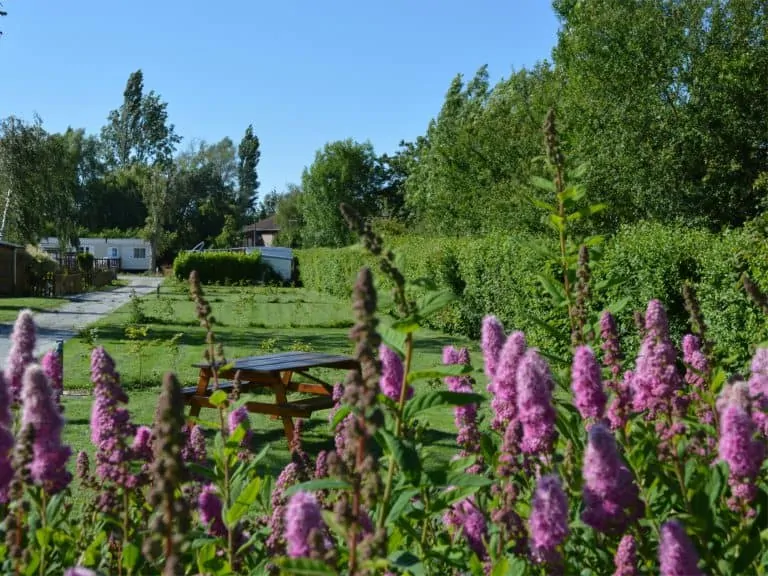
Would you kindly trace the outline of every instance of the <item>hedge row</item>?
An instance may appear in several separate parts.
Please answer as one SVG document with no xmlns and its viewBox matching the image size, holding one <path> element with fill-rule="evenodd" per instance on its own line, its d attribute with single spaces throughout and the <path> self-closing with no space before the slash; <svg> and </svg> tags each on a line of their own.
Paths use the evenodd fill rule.
<svg viewBox="0 0 768 576">
<path fill-rule="evenodd" d="M 201 282 L 205 284 L 256 284 L 274 281 L 277 277 L 275 273 L 270 266 L 262 261 L 258 252 L 249 254 L 230 252 L 186 252 L 178 255 L 172 264 L 175 277 L 180 280 L 186 280 L 193 270 L 197 271 Z"/>
<path fill-rule="evenodd" d="M 748 299 L 739 284 L 740 273 L 747 270 L 764 290 L 768 290 L 768 250 L 763 232 L 753 228 L 719 234 L 683 227 L 642 223 L 622 230 L 606 243 L 601 260 L 591 263 L 595 282 L 610 280 L 609 288 L 594 294 L 593 312 L 597 313 L 609 304 L 625 298 L 629 301 L 618 317 L 630 355 L 636 351 L 637 338 L 632 317 L 635 310 L 642 310 L 650 299 L 657 298 L 667 305 L 673 335 L 679 339 L 687 329 L 687 318 L 682 297 L 682 284 L 688 280 L 696 286 L 711 336 L 717 342 L 719 355 L 735 368 L 741 368 L 751 355 L 750 343 L 768 339 L 768 320 Z M 541 321 L 555 325 L 562 336 L 567 332 L 567 320 L 561 310 L 553 310 L 550 299 L 536 279 L 546 262 L 531 245 L 534 238 L 523 236 L 494 236 L 468 239 L 401 238 L 392 246 L 407 278 L 430 277 L 443 286 L 451 287 L 459 297 L 455 304 L 433 319 L 432 327 L 445 332 L 477 338 L 482 317 L 490 313 L 496 314 L 508 328 L 524 330 L 531 344 L 549 348 L 563 346 L 563 341 L 541 326 Z M 342 249 L 317 249 L 297 251 L 300 278 L 305 287 L 345 298 L 349 296 L 355 275 L 362 265 L 376 264 L 359 246 Z M 387 292 L 387 281 L 377 274 L 383 293 Z"/>
</svg>

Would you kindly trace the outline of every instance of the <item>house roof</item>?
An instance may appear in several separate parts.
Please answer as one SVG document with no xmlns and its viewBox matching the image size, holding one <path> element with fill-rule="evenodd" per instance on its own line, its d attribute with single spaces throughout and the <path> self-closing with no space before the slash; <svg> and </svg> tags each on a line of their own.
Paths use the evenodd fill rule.
<svg viewBox="0 0 768 576">
<path fill-rule="evenodd" d="M 280 228 L 275 222 L 274 215 L 255 223 L 244 226 L 242 230 L 244 232 L 249 232 L 253 231 L 260 232 L 279 232 Z"/>
<path fill-rule="evenodd" d="M 0 240 L 0 247 L 15 248 L 24 248 L 24 246 L 9 242 Z"/>
</svg>

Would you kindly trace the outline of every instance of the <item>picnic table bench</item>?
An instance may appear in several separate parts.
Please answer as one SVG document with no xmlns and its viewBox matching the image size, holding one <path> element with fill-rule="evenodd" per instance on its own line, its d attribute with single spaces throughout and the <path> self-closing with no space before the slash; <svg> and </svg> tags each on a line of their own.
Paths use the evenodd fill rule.
<svg viewBox="0 0 768 576">
<path fill-rule="evenodd" d="M 289 441 L 293 438 L 294 427 L 292 419 L 310 417 L 314 411 L 331 408 L 334 404 L 332 396 L 333 386 L 308 373 L 310 369 L 329 368 L 343 370 L 358 369 L 358 360 L 347 356 L 309 352 L 284 352 L 240 358 L 225 364 L 196 363 L 192 366 L 199 368 L 198 385 L 184 388 L 183 392 L 185 405 L 191 406 L 190 417 L 198 417 L 202 407 L 214 407 L 208 400 L 213 391 L 212 380 L 216 369 L 219 380 L 219 390 L 230 391 L 234 387 L 232 381 L 239 372 L 239 388 L 244 393 L 260 389 L 271 390 L 275 403 L 252 401 L 246 402 L 245 407 L 249 412 L 269 415 L 282 419 L 286 436 Z M 292 391 L 311 395 L 310 397 L 289 401 L 287 396 Z M 294 374 L 309 381 L 294 381 Z"/>
</svg>

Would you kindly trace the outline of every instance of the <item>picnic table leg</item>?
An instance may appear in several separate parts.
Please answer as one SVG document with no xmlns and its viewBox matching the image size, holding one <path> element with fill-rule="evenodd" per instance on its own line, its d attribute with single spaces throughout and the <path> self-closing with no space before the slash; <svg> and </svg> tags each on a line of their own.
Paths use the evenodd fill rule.
<svg viewBox="0 0 768 576">
<path fill-rule="evenodd" d="M 285 404 L 288 402 L 286 393 L 286 389 L 292 378 L 292 372 L 290 371 L 276 374 L 276 378 L 272 387 L 278 404 Z M 289 444 L 289 447 L 292 442 L 294 435 L 294 425 L 291 416 L 282 416 L 285 434 Z"/>
<path fill-rule="evenodd" d="M 210 380 L 210 371 L 205 369 L 201 369 L 200 371 L 196 393 L 196 395 L 201 396 L 205 396 Z M 190 417 L 198 417 L 201 410 L 201 406 L 192 404 L 190 411 Z"/>
</svg>

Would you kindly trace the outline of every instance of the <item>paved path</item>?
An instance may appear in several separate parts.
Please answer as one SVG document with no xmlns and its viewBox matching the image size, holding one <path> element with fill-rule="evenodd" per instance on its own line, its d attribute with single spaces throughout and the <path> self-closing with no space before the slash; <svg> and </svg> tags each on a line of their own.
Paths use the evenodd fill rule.
<svg viewBox="0 0 768 576">
<path fill-rule="evenodd" d="M 38 328 L 36 354 L 39 355 L 54 347 L 57 340 L 67 340 L 75 336 L 79 330 L 97 321 L 129 301 L 133 289 L 139 296 L 154 292 L 164 278 L 158 277 L 132 276 L 118 276 L 128 281 L 130 285 L 109 291 L 96 291 L 70 297 L 70 302 L 52 311 L 36 313 L 34 317 Z M 12 324 L 0 324 L 0 363 L 3 363 L 9 352 Z"/>
</svg>

